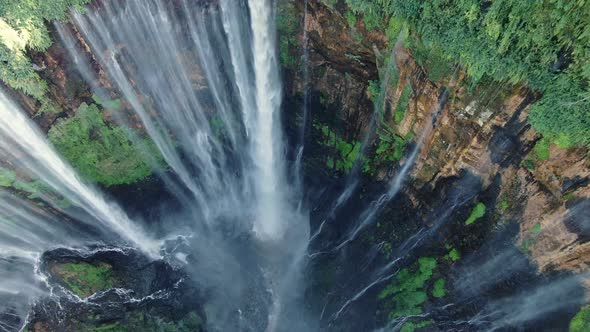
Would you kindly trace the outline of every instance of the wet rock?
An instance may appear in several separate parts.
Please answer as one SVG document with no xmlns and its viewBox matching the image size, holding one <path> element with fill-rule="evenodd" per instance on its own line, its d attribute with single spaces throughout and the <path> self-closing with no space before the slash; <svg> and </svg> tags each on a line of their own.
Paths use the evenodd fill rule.
<svg viewBox="0 0 590 332">
<path fill-rule="evenodd" d="M 204 331 L 205 315 L 202 306 L 203 296 L 188 280 L 188 276 L 179 269 L 175 269 L 163 260 L 151 261 L 136 251 L 128 249 L 102 247 L 88 250 L 58 249 L 44 254 L 41 267 L 46 276 L 53 295 L 36 303 L 31 314 L 28 328 L 30 332 L 53 331 L 196 331 Z"/>
</svg>

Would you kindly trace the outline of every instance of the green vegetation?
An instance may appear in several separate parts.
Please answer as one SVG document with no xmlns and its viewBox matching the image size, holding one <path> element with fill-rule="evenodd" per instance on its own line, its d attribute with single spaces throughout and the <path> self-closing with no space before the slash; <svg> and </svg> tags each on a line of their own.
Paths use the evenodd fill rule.
<svg viewBox="0 0 590 332">
<path fill-rule="evenodd" d="M 574 316 L 570 323 L 569 332 L 585 332 L 590 330 L 590 306 L 585 306 Z"/>
<path fill-rule="evenodd" d="M 453 262 L 460 260 L 461 256 L 459 252 L 456 248 L 452 248 L 448 253 L 448 254 L 444 256 L 444 258 Z"/>
<path fill-rule="evenodd" d="M 348 24 L 350 27 L 354 27 L 357 24 L 358 20 L 356 15 L 351 11 L 347 11 L 344 16 L 345 16 L 346 19 Z"/>
<path fill-rule="evenodd" d="M 370 80 L 368 81 L 368 85 L 367 92 L 373 102 L 376 103 L 380 95 L 381 91 L 380 82 L 376 80 Z"/>
<path fill-rule="evenodd" d="M 404 87 L 404 88 L 400 97 L 395 111 L 394 116 L 395 123 L 399 124 L 400 123 L 402 122 L 405 116 L 406 112 L 412 92 L 412 90 L 411 86 L 409 82 L 407 82 Z"/>
<path fill-rule="evenodd" d="M 378 137 L 377 146 L 374 157 L 366 162 L 364 166 L 363 173 L 372 175 L 379 166 L 385 163 L 392 162 L 396 162 L 402 159 L 404 154 L 405 148 L 408 142 L 412 137 L 411 135 L 404 137 L 398 135 L 390 128 L 385 125 L 380 124 L 377 130 Z"/>
<path fill-rule="evenodd" d="M 533 160 L 529 159 L 526 159 L 522 161 L 522 165 L 531 171 L 535 169 L 535 164 Z"/>
<path fill-rule="evenodd" d="M 48 49 L 52 43 L 45 21 L 64 20 L 67 16 L 68 9 L 73 6 L 80 8 L 90 0 L 2 0 L 0 4 L 0 80 L 15 89 L 19 90 L 41 102 L 41 110 L 55 112 L 55 106 L 46 95 L 48 88 L 47 84 L 37 73 L 30 59 L 27 55 L 28 51 L 42 52 Z"/>
<path fill-rule="evenodd" d="M 473 208 L 471 213 L 467 220 L 465 221 L 465 225 L 469 225 L 473 223 L 477 220 L 484 216 L 486 211 L 486 207 L 484 203 L 480 202 Z"/>
<path fill-rule="evenodd" d="M 93 104 L 89 105 L 82 104 L 74 117 L 59 122 L 51 128 L 48 134 L 49 140 L 61 154 L 65 158 L 87 179 L 109 186 L 113 185 L 134 183 L 150 175 L 152 170 L 149 164 L 145 162 L 141 151 L 131 143 L 127 137 L 126 132 L 122 127 L 113 127 L 105 123 L 97 106 Z M 154 144 L 149 139 L 143 139 L 142 144 L 151 155 L 161 158 Z"/>
<path fill-rule="evenodd" d="M 549 159 L 550 155 L 550 148 L 551 142 L 548 138 L 543 138 L 534 145 L 536 146 L 532 149 L 535 151 L 537 159 L 542 161 L 547 160 Z"/>
<path fill-rule="evenodd" d="M 16 179 L 16 174 L 14 171 L 6 169 L 0 167 L 0 186 L 3 187 L 12 187 Z"/>
<path fill-rule="evenodd" d="M 410 46 L 415 53 L 417 46 L 423 45 L 428 51 L 427 59 L 433 59 L 432 52 L 440 59 L 450 63 L 460 62 L 472 85 L 482 81 L 514 84 L 523 84 L 543 95 L 531 108 L 529 119 L 534 128 L 545 137 L 553 141 L 560 141 L 561 147 L 579 144 L 590 144 L 590 60 L 590 14 L 590 2 L 559 0 L 520 1 L 501 0 L 484 2 L 477 0 L 442 0 L 432 1 L 410 0 L 345 0 L 349 7 L 355 14 L 362 15 L 365 22 L 369 22 L 386 31 L 392 18 L 408 22 L 415 44 Z"/>
<path fill-rule="evenodd" d="M 178 321 L 174 321 L 160 317 L 156 313 L 140 311 L 136 311 L 128 315 L 125 320 L 108 323 L 97 326 L 91 326 L 87 324 L 78 327 L 80 332 L 134 332 L 138 331 L 145 332 L 194 332 L 201 331 L 204 321 L 197 312 L 193 311 L 187 314 Z"/>
<path fill-rule="evenodd" d="M 504 199 L 500 203 L 500 209 L 502 210 L 506 210 L 510 208 L 510 205 L 508 201 Z"/>
<path fill-rule="evenodd" d="M 108 99 L 104 100 L 94 93 L 92 96 L 93 101 L 97 104 L 107 109 L 120 110 L 122 107 L 122 103 L 121 99 L 113 99 L 115 100 Z"/>
<path fill-rule="evenodd" d="M 434 322 L 431 320 L 425 320 L 417 323 L 410 321 L 406 322 L 402 327 L 400 331 L 403 332 L 413 332 L 417 329 L 426 327 L 432 324 Z"/>
<path fill-rule="evenodd" d="M 99 291 L 106 290 L 114 287 L 117 282 L 112 271 L 112 268 L 109 264 L 101 263 L 94 265 L 87 263 L 68 263 L 56 265 L 56 272 L 70 289 L 77 295 L 84 298 L 89 296 Z"/>
<path fill-rule="evenodd" d="M 299 59 L 292 54 L 297 54 L 298 50 L 298 44 L 297 35 L 301 27 L 300 17 L 294 3 L 290 1 L 278 1 L 276 23 L 279 36 L 279 51 L 280 61 L 283 66 L 290 69 L 296 69 L 299 63 Z"/>
<path fill-rule="evenodd" d="M 436 259 L 431 257 L 421 257 L 414 266 L 400 270 L 389 285 L 379 293 L 378 299 L 384 301 L 384 307 L 389 311 L 388 318 L 390 320 L 410 315 L 418 315 L 422 313 L 422 305 L 428 298 L 425 287 L 426 283 L 432 276 L 433 272 L 437 265 Z"/>
<path fill-rule="evenodd" d="M 315 123 L 314 127 L 320 130 L 322 135 L 322 140 L 320 143 L 326 147 L 332 147 L 336 153 L 336 157 L 328 157 L 326 164 L 328 168 L 345 173 L 349 173 L 360 154 L 361 147 L 361 143 L 357 141 L 354 141 L 350 143 L 341 138 L 326 125 L 322 125 Z"/>
<path fill-rule="evenodd" d="M 328 7 L 333 9 L 335 7 L 339 0 L 321 0 L 321 2 L 323 2 L 327 7 L 328 5 Z"/>
<path fill-rule="evenodd" d="M 571 193 L 568 193 L 563 196 L 563 200 L 567 202 L 567 201 L 571 200 L 575 196 L 573 192 L 569 192 Z"/>
<path fill-rule="evenodd" d="M 433 287 L 432 293 L 433 297 L 437 298 L 441 298 L 445 296 L 446 296 L 446 290 L 445 288 L 446 282 L 444 279 L 440 278 L 435 281 Z"/>
<path fill-rule="evenodd" d="M 32 200 L 43 197 L 44 200 L 52 202 L 57 207 L 63 209 L 70 207 L 71 203 L 59 194 L 55 192 L 43 182 L 39 180 L 27 180 L 18 178 L 15 172 L 0 166 L 0 187 L 10 188 L 16 191 L 20 195 Z M 46 203 L 40 202 L 35 203 L 40 206 L 42 206 Z"/>
<path fill-rule="evenodd" d="M 531 233 L 534 234 L 539 234 L 542 230 L 541 224 L 539 223 L 538 223 L 531 229 Z"/>
</svg>

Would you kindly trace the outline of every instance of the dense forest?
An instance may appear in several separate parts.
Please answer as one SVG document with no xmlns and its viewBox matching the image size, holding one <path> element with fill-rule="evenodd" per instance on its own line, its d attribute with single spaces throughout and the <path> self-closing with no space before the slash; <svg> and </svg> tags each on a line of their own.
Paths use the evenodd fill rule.
<svg viewBox="0 0 590 332">
<path fill-rule="evenodd" d="M 361 16 L 367 29 L 386 31 L 390 39 L 397 38 L 398 33 L 404 26 L 408 27 L 415 50 L 426 49 L 430 54 L 459 65 L 465 70 L 473 87 L 478 83 L 524 85 L 540 96 L 530 112 L 530 121 L 536 130 L 562 147 L 580 144 L 590 145 L 590 8 L 590 3 L 583 0 L 573 1 L 533 0 L 521 1 L 499 0 L 490 1 L 472 0 L 437 0 L 433 1 L 405 0 L 324 0 L 330 7 L 346 5 L 347 19 L 353 20 Z"/>
</svg>

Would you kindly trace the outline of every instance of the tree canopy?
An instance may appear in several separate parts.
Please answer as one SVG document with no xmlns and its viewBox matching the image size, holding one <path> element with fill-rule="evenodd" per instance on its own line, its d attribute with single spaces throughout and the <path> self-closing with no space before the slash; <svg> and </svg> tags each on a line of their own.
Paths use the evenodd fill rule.
<svg viewBox="0 0 590 332">
<path fill-rule="evenodd" d="M 357 14 L 362 15 L 369 28 L 387 29 L 393 18 L 405 20 L 424 45 L 441 50 L 447 59 L 461 63 L 472 81 L 477 82 L 485 79 L 526 85 L 543 95 L 533 106 L 530 113 L 530 121 L 534 128 L 545 136 L 575 144 L 590 144 L 590 1 L 580 0 L 524 0 L 520 1 L 504 0 L 345 0 L 350 9 Z"/>
<path fill-rule="evenodd" d="M 34 69 L 31 60 L 27 55 L 28 51 L 42 52 L 51 46 L 52 42 L 45 21 L 60 20 L 66 19 L 69 7 L 80 7 L 91 0 L 1 0 L 0 5 L 0 80 L 4 81 L 7 85 L 23 92 L 42 102 L 48 102 L 45 97 L 48 85 L 42 80 Z"/>
</svg>

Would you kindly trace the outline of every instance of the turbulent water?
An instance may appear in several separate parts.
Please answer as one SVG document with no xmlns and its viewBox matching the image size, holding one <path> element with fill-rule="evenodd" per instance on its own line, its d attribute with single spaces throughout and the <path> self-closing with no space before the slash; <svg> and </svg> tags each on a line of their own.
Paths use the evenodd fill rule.
<svg viewBox="0 0 590 332">
<path fill-rule="evenodd" d="M 312 113 L 308 35 L 304 33 L 302 124 L 298 131 L 292 160 L 281 118 L 283 96 L 274 23 L 276 10 L 273 0 L 126 0 L 104 0 L 70 14 L 70 23 L 54 23 L 62 45 L 97 101 L 122 100 L 123 109 L 110 113 L 122 128 L 136 128 L 127 132 L 176 204 L 171 209 L 163 199 L 156 219 L 131 214 L 95 186 L 84 181 L 47 141 L 44 134 L 6 92 L 0 92 L 0 172 L 30 195 L 26 199 L 5 186 L 0 187 L 0 331 L 16 331 L 24 327 L 33 303 L 43 303 L 43 311 L 68 310 L 62 295 L 77 305 L 112 306 L 111 295 L 126 304 L 169 297 L 167 291 L 158 290 L 137 296 L 132 289 L 120 289 L 84 300 L 61 287 L 55 288 L 44 269 L 43 257 L 109 255 L 128 262 L 165 261 L 167 274 L 173 268 L 186 272 L 194 287 L 202 290 L 208 331 L 344 331 L 399 330 L 410 318 L 435 318 L 445 330 L 501 330 L 580 303 L 577 277 L 567 276 L 544 283 L 527 275 L 517 285 L 528 283 L 528 292 L 491 295 L 499 282 L 529 272 L 528 260 L 511 246 L 490 245 L 448 280 L 458 292 L 449 303 L 433 305 L 426 313 L 393 319 L 383 328 L 375 320 L 377 291 L 418 258 L 418 251 L 436 237 L 437 233 L 481 191 L 481 181 L 470 174 L 458 176 L 444 193 L 437 193 L 419 216 L 405 210 L 402 189 L 450 94 L 444 89 L 422 132 L 411 144 L 399 166 L 375 191 L 360 199 L 355 195 L 361 186 L 361 161 L 375 135 L 377 116 L 386 101 L 379 102 L 355 165 L 339 189 L 309 203 L 303 173 Z M 425 221 L 411 225 L 404 238 L 383 259 L 384 242 L 364 246 L 362 236 L 385 211 L 396 220 Z M 178 292 L 185 278 L 170 278 L 171 288 Z M 560 305 L 551 305 L 551 298 L 567 292 Z M 153 141 L 157 152 L 142 143 L 146 137 Z M 533 310 L 535 300 L 546 306 L 546 310 Z M 390 76 L 387 72 L 382 91 L 383 99 Z M 331 278 L 329 287 L 321 283 Z"/>
</svg>

